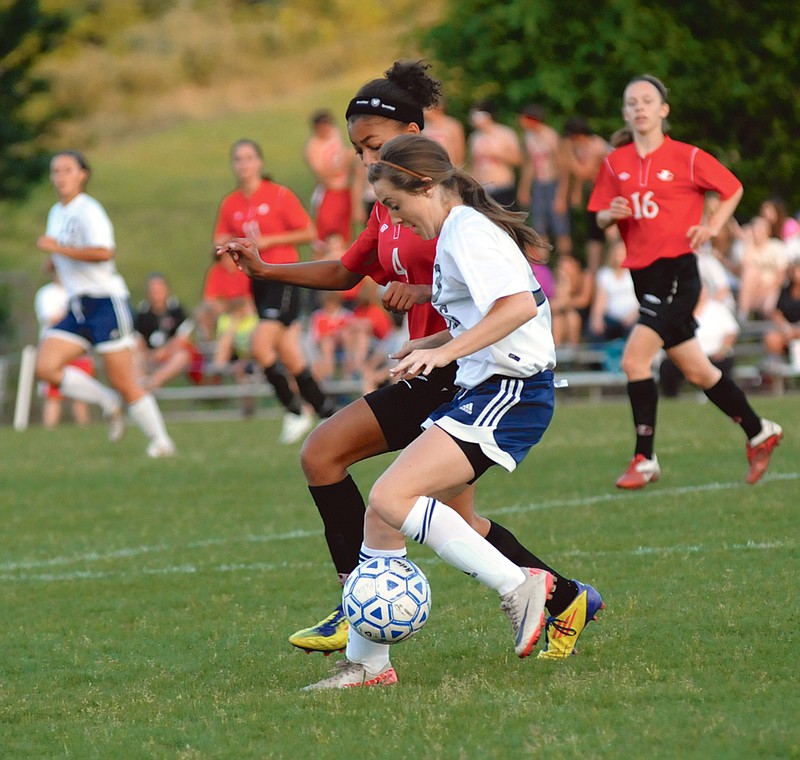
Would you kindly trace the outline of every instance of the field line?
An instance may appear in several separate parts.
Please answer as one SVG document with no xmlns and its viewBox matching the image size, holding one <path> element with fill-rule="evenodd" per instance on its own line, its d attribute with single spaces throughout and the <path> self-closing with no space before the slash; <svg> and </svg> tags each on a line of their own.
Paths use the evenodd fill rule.
<svg viewBox="0 0 800 760">
<path fill-rule="evenodd" d="M 287 567 L 300 567 L 302 563 L 292 564 L 251 563 L 199 567 L 191 563 L 152 569 L 143 568 L 132 572 L 83 570 L 66 572 L 28 573 L 23 571 L 52 569 L 74 565 L 144 557 L 172 552 L 243 543 L 266 543 L 301 539 L 322 536 L 322 529 L 314 530 L 298 530 L 281 533 L 256 535 L 250 534 L 238 537 L 217 537 L 197 540 L 179 545 L 164 543 L 123 548 L 101 552 L 97 551 L 39 559 L 0 562 L 0 581 L 51 581 L 126 577 L 131 575 L 186 574 L 205 572 L 271 571 Z M 644 499 L 750 487 L 738 481 L 646 490 L 633 494 L 622 491 L 577 498 L 487 509 L 483 512 L 488 516 L 536 511 L 546 509 L 583 507 L 630 498 Z M 622 553 L 649 554 L 709 551 L 711 547 L 699 546 L 641 547 L 636 549 L 605 553 L 600 551 L 584 552 L 577 550 L 564 556 L 599 556 Z M 784 543 L 730 545 L 729 550 L 783 548 L 795 545 Z M 770 475 L 765 481 L 792 481 L 800 478 L 800 472 Z"/>
</svg>

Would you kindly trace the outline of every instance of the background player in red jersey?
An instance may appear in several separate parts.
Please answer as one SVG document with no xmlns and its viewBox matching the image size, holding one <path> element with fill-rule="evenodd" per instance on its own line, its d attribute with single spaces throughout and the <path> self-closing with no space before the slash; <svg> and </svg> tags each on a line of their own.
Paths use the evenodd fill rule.
<svg viewBox="0 0 800 760">
<path fill-rule="evenodd" d="M 348 405 L 315 429 L 305 441 L 300 458 L 310 492 L 324 522 L 326 540 L 341 583 L 358 564 L 363 535 L 365 508 L 363 497 L 347 469 L 355 463 L 386 452 L 402 450 L 421 434 L 420 424 L 438 407 L 450 401 L 458 390 L 455 381 L 456 363 L 432 371 L 429 376 L 387 385 Z M 220 247 L 219 254 L 230 253 L 251 277 L 295 284 L 320 289 L 350 289 L 367 275 L 387 287 L 382 301 L 389 310 L 408 312 L 409 336 L 412 340 L 442 332 L 445 322 L 430 303 L 436 240 L 422 240 L 412 230 L 392 222 L 388 210 L 378 202 L 370 215 L 366 228 L 340 260 L 324 260 L 279 266 L 263 263 L 253 245 L 245 240 Z M 398 135 L 419 133 L 424 125 L 423 111 L 438 100 L 441 84 L 427 74 L 428 66 L 419 61 L 396 62 L 384 77 L 367 82 L 350 102 L 347 113 L 349 138 L 366 167 L 376 162 L 382 145 Z M 470 486 L 449 504 L 478 532 L 516 565 L 546 570 L 556 576 L 556 590 L 548 602 L 547 645 L 540 655 L 551 660 L 570 657 L 578 637 L 604 603 L 593 587 L 561 576 L 518 542 L 507 529 L 474 513 L 474 486 Z M 329 616 L 316 625 L 296 632 L 288 641 L 301 649 L 327 652 L 341 650 L 347 642 L 347 622 L 340 603 Z M 387 554 L 405 555 L 404 538 L 398 531 L 397 549 L 387 550 Z"/>
<path fill-rule="evenodd" d="M 263 177 L 263 154 L 258 144 L 248 139 L 240 139 L 233 146 L 231 152 L 232 165 L 238 188 L 224 198 L 220 206 L 214 233 L 214 244 L 221 245 L 235 238 L 244 236 L 255 240 L 265 261 L 279 264 L 299 261 L 297 246 L 315 240 L 315 227 L 296 195 L 288 188 Z M 333 414 L 334 404 L 321 390 L 310 372 L 301 344 L 300 293 L 293 285 L 255 280 L 251 285 L 259 323 L 252 337 L 252 354 L 264 369 L 265 376 L 286 409 L 280 442 L 289 444 L 299 440 L 314 423 L 303 407 L 278 361 L 291 373 L 302 398 L 309 403 L 321 419 Z"/>
<path fill-rule="evenodd" d="M 633 141 L 616 149 L 603 162 L 589 202 L 589 210 L 597 213 L 598 224 L 604 228 L 616 223 L 628 251 L 624 265 L 631 269 L 641 314 L 627 341 L 621 365 L 626 373 L 636 435 L 635 455 L 616 486 L 635 490 L 657 480 L 661 471 L 653 448 L 658 394 L 652 371 L 654 357 L 663 348 L 689 381 L 700 387 L 712 402 L 741 426 L 747 435 L 748 483 L 756 483 L 767 469 L 771 455 L 783 436 L 780 425 L 758 417 L 741 390 L 708 360 L 695 336 L 694 310 L 701 288 L 695 252 L 719 231 L 730 218 L 744 191 L 739 180 L 713 157 L 695 146 L 673 140 L 665 134 L 664 123 L 670 109 L 664 84 L 656 78 L 645 74 L 631 79 L 624 92 L 622 115 L 633 134 Z M 709 219 L 703 220 L 705 194 L 712 191 L 719 193 L 721 203 Z"/>
</svg>

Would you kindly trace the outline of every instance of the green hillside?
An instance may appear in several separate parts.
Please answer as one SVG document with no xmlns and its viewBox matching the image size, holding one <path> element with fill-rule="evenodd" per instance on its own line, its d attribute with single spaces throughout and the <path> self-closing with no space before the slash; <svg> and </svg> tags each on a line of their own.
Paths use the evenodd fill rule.
<svg viewBox="0 0 800 760">
<path fill-rule="evenodd" d="M 437 0 L 413 16 L 405 12 L 410 0 L 325 4 L 284 0 L 268 13 L 270 4 L 237 5 L 236 13 L 224 13 L 224 2 L 177 3 L 162 17 L 132 23 L 130 6 L 102 0 L 79 12 L 75 3 L 50 0 L 45 4 L 53 9 L 69 7 L 77 19 L 63 47 L 43 60 L 40 69 L 52 77 L 52 96 L 56 102 L 75 104 L 80 117 L 62 124 L 57 136 L 48 138 L 53 148 L 76 148 L 85 152 L 94 172 L 87 191 L 103 202 L 116 228 L 118 265 L 136 301 L 142 296 L 145 274 L 156 269 L 168 275 L 178 296 L 190 307 L 198 301 L 204 271 L 211 258 L 211 234 L 218 202 L 234 186 L 228 158 L 229 145 L 242 136 L 257 140 L 264 148 L 267 172 L 277 181 L 292 188 L 307 206 L 314 183 L 301 155 L 310 113 L 323 106 L 342 116 L 355 87 L 381 73 L 397 58 L 418 56 L 415 30 L 433 22 L 443 3 Z M 21 203 L 0 203 L 0 353 L 16 350 L 37 335 L 31 302 L 36 289 L 48 280 L 40 270 L 43 258 L 34 243 L 44 231 L 47 213 L 56 196 L 46 181 Z M 2 333 L 10 320 L 12 336 Z"/>
</svg>

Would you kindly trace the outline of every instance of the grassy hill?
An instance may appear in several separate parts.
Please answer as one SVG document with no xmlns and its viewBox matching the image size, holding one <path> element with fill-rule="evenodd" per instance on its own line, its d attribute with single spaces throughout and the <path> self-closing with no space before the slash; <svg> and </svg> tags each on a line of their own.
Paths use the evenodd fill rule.
<svg viewBox="0 0 800 760">
<path fill-rule="evenodd" d="M 146 103 L 138 90 L 129 116 L 119 110 L 120 91 L 108 91 L 108 104 L 96 103 L 92 113 L 63 127 L 54 148 L 74 147 L 85 151 L 94 173 L 87 190 L 104 204 L 116 228 L 118 267 L 126 279 L 134 302 L 142 296 L 145 274 L 156 269 L 168 275 L 177 294 L 189 307 L 198 301 L 204 272 L 211 258 L 211 235 L 218 202 L 234 186 L 228 155 L 231 143 L 242 136 L 260 141 L 265 153 L 267 172 L 277 181 L 290 186 L 307 205 L 314 184 L 302 157 L 302 146 L 308 134 L 307 118 L 313 110 L 325 106 L 342 115 L 355 88 L 368 79 L 380 75 L 396 58 L 418 56 L 412 22 L 416 28 L 431 22 L 442 2 L 434 2 L 411 21 L 387 24 L 387 13 L 402 7 L 406 0 L 393 0 L 387 5 L 368 3 L 358 26 L 348 25 L 332 38 L 331 18 L 327 18 L 328 31 L 315 31 L 322 41 L 309 46 L 309 35 L 294 27 L 296 46 L 285 44 L 279 56 L 262 49 L 260 59 L 251 60 L 247 71 L 240 65 L 228 81 L 218 73 L 200 86 L 195 82 L 179 82 L 168 92 L 156 91 Z M 0 352 L 14 349 L 36 338 L 32 301 L 35 290 L 48 280 L 40 271 L 43 256 L 35 247 L 35 239 L 44 231 L 48 209 L 57 198 L 48 182 L 43 182 L 23 203 L 0 203 L 0 319 L 10 312 L 14 335 L 4 342 L 0 324 Z M 97 60 L 97 50 L 72 60 L 62 73 L 60 97 L 82 77 L 96 76 L 97 66 L 135 66 L 129 54 L 115 52 L 110 41 L 108 57 Z M 195 28 L 183 28 L 199 47 L 212 44 L 207 18 L 204 26 L 195 18 Z M 220 68 L 232 59 L 230 52 L 220 56 Z M 344 5 L 353 16 L 357 8 Z M 376 24 L 369 34 L 368 23 Z"/>
</svg>

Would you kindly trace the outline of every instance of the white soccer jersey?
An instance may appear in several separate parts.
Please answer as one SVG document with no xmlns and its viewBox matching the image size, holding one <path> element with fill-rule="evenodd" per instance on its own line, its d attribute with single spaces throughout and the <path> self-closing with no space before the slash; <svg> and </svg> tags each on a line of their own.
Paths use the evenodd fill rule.
<svg viewBox="0 0 800 760">
<path fill-rule="evenodd" d="M 555 367 L 556 357 L 551 327 L 551 312 L 529 263 L 510 236 L 482 214 L 471 207 L 465 205 L 454 207 L 445 221 L 438 239 L 435 261 L 432 303 L 445 319 L 449 330 L 456 337 L 479 322 L 499 298 L 527 291 L 534 293 L 538 306 L 538 315 L 495 344 L 458 360 L 457 385 L 466 388 L 473 388 L 486 379 L 496 374 L 517 378 L 527 377 Z"/>
<path fill-rule="evenodd" d="M 101 204 L 91 196 L 81 193 L 66 205 L 57 202 L 51 209 L 48 216 L 46 234 L 56 239 L 60 245 L 77 248 L 100 247 L 114 250 L 115 243 L 112 223 Z M 128 297 L 129 293 L 123 278 L 118 272 L 113 259 L 99 262 L 80 261 L 58 254 L 53 254 L 52 259 L 61 282 L 71 298 L 79 296 L 105 297 L 118 296 Z"/>
</svg>

